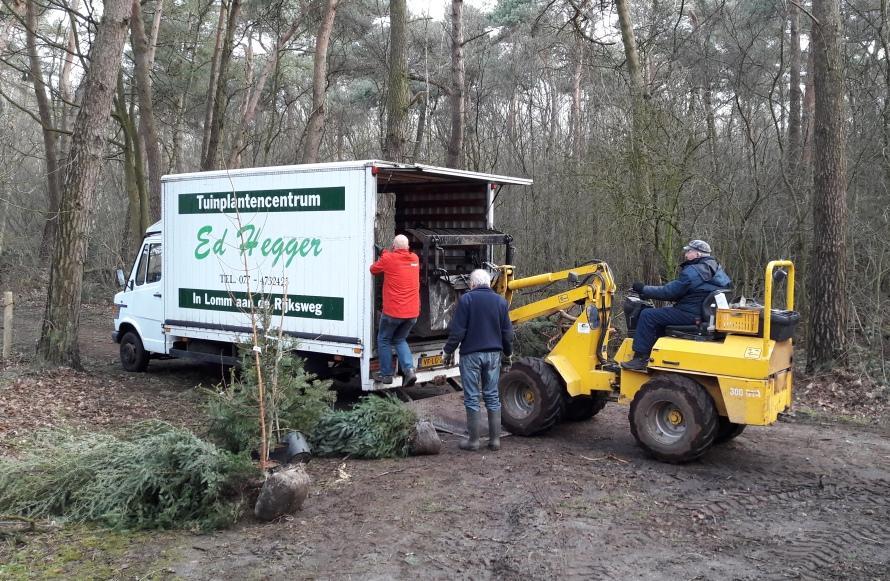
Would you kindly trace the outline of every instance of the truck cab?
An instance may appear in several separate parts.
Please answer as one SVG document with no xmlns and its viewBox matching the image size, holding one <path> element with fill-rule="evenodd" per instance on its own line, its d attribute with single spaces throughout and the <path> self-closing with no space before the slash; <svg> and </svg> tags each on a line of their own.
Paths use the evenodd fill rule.
<svg viewBox="0 0 890 581">
<path fill-rule="evenodd" d="M 120 345 L 120 357 L 122 365 L 127 371 L 145 371 L 151 354 L 168 354 L 167 337 L 163 330 L 164 305 L 163 300 L 163 254 L 161 228 L 159 221 L 148 229 L 133 265 L 128 275 L 118 270 L 118 281 L 124 289 L 114 295 L 114 325 L 113 340 Z"/>
</svg>

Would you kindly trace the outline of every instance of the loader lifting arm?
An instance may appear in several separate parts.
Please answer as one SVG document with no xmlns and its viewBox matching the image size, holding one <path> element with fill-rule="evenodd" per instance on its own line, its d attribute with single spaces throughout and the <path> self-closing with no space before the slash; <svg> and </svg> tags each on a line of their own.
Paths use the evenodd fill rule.
<svg viewBox="0 0 890 581">
<path fill-rule="evenodd" d="M 578 304 L 582 307 L 581 313 L 544 359 L 557 370 L 564 381 L 567 394 L 572 397 L 589 395 L 594 391 L 609 393 L 617 380 L 614 371 L 607 369 L 608 361 L 607 346 L 612 330 L 610 324 L 613 298 L 616 290 L 614 277 L 608 265 L 601 261 L 595 261 L 574 268 L 522 278 L 513 278 L 513 266 L 500 266 L 501 274 L 493 288 L 510 302 L 514 291 L 539 287 L 566 281 L 576 286 L 569 290 L 555 293 L 544 298 L 510 310 L 509 315 L 512 322 L 521 323 L 535 318 L 548 316 Z"/>
</svg>

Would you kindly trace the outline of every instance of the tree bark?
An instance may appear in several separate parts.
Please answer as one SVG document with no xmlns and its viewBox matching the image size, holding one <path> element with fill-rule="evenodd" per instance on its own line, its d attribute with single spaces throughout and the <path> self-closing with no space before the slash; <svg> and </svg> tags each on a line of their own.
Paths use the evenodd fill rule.
<svg viewBox="0 0 890 581">
<path fill-rule="evenodd" d="M 409 98 L 408 89 L 407 50 L 407 11 L 406 0 L 391 0 L 390 5 L 390 47 L 388 79 L 388 88 L 386 100 L 386 133 L 383 154 L 388 161 L 403 162 L 406 142 Z"/>
<path fill-rule="evenodd" d="M 219 151 L 225 126 L 225 108 L 227 104 L 226 89 L 229 79 L 229 68 L 234 47 L 234 33 L 240 16 L 241 0 L 231 0 L 224 40 L 219 62 L 217 84 L 215 88 L 215 93 L 212 120 L 206 155 L 202 163 L 202 170 L 208 170 L 219 169 Z"/>
<path fill-rule="evenodd" d="M 79 369 L 81 365 L 77 339 L 81 309 L 83 269 L 89 235 L 91 211 L 94 203 L 96 183 L 102 167 L 106 127 L 110 114 L 122 52 L 132 10 L 129 0 L 105 0 L 103 18 L 98 26 L 95 40 L 90 52 L 90 65 L 85 77 L 82 105 L 75 121 L 72 139 L 71 156 L 77 163 L 68 165 L 61 199 L 59 229 L 51 264 L 47 304 L 37 351 L 39 359 L 50 364 L 70 366 Z"/>
<path fill-rule="evenodd" d="M 315 163 L 318 159 L 326 115 L 325 104 L 327 85 L 327 53 L 339 0 L 328 0 L 325 12 L 317 32 L 314 60 L 313 77 L 313 109 L 306 128 L 306 139 L 302 163 Z"/>
<path fill-rule="evenodd" d="M 838 0 L 813 0 L 813 15 L 817 22 L 813 42 L 815 69 L 815 152 L 813 218 L 814 236 L 809 280 L 810 326 L 807 366 L 809 370 L 845 365 L 847 344 L 847 217 L 844 88 L 844 64 L 841 46 L 843 34 Z"/>
<path fill-rule="evenodd" d="M 40 249 L 41 258 L 47 258 L 56 238 L 58 229 L 60 194 L 60 181 L 55 126 L 42 70 L 42 65 L 37 48 L 36 37 L 38 22 L 36 0 L 28 0 L 25 11 L 26 25 L 26 40 L 30 69 L 30 75 L 38 108 L 38 113 L 41 123 L 45 154 L 48 199 L 47 204 L 48 214 L 45 222 Z"/>
<path fill-rule="evenodd" d="M 462 16 L 463 0 L 452 0 L 451 7 L 452 32 L 451 37 L 451 88 L 448 96 L 450 111 L 450 136 L 447 147 L 446 158 L 446 167 L 463 169 L 462 157 L 464 134 L 465 110 L 465 67 L 463 55 L 463 39 Z"/>
<path fill-rule="evenodd" d="M 160 219 L 161 173 L 162 175 L 160 146 L 155 121 L 150 73 L 152 64 L 149 59 L 152 51 L 145 31 L 141 8 L 139 0 L 132 0 L 131 35 L 131 41 L 135 64 L 136 83 L 139 106 L 139 114 L 140 136 L 143 140 L 145 154 L 148 166 L 149 180 L 149 197 L 150 219 L 154 221 Z"/>
</svg>

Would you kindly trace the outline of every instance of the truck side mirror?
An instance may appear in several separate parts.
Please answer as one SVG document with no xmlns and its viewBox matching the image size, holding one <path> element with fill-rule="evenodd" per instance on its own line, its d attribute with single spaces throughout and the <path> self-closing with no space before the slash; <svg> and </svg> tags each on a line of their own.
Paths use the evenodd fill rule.
<svg viewBox="0 0 890 581">
<path fill-rule="evenodd" d="M 117 282 L 119 286 L 123 288 L 124 287 L 126 283 L 126 279 L 124 273 L 122 269 L 118 268 L 115 272 Z"/>
</svg>

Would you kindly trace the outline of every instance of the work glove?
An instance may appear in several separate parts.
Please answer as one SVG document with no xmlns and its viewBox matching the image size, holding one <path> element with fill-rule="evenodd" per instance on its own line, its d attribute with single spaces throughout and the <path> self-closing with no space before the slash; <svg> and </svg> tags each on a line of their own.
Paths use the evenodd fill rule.
<svg viewBox="0 0 890 581">
<path fill-rule="evenodd" d="M 638 294 L 642 294 L 645 285 L 641 282 L 634 282 L 632 285 L 632 290 Z"/>
<path fill-rule="evenodd" d="M 501 361 L 501 367 L 504 368 L 508 368 L 512 366 L 513 362 L 513 355 L 511 354 L 506 354 L 502 356 Z"/>
<path fill-rule="evenodd" d="M 443 362 L 446 367 L 451 367 L 454 363 L 454 353 L 445 353 L 443 358 Z"/>
</svg>

